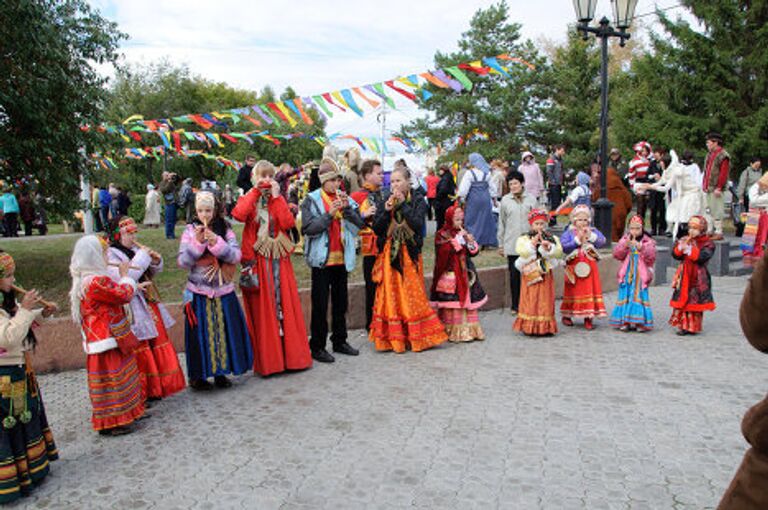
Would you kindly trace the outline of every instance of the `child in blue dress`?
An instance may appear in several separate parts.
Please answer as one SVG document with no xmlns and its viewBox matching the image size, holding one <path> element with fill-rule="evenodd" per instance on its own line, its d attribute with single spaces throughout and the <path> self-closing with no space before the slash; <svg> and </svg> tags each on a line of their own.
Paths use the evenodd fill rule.
<svg viewBox="0 0 768 510">
<path fill-rule="evenodd" d="M 651 236 L 644 232 L 642 219 L 638 214 L 630 219 L 627 231 L 613 249 L 613 257 L 623 262 L 618 273 L 619 287 L 618 299 L 610 318 L 609 323 L 622 331 L 647 331 L 653 328 L 653 316 L 649 299 L 648 287 L 653 278 L 653 271 L 656 255 L 656 247 L 655 242 Z"/>
</svg>

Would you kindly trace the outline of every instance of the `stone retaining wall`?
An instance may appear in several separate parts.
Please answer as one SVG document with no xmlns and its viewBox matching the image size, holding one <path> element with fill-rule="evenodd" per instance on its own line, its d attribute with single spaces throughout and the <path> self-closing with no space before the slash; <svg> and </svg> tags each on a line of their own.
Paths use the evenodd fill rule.
<svg viewBox="0 0 768 510">
<path fill-rule="evenodd" d="M 59 318 L 44 322 L 36 332 L 39 341 L 37 349 L 32 355 L 33 367 L 39 373 L 77 369 L 84 368 L 86 358 L 82 346 L 82 338 L 79 330 L 69 318 Z M 482 310 L 496 309 L 508 306 L 510 297 L 507 270 L 506 266 L 492 267 L 478 270 L 481 282 L 489 297 Z M 347 316 L 348 328 L 353 329 L 363 328 L 365 323 L 364 300 L 364 283 L 356 283 L 349 286 L 349 308 Z M 605 252 L 599 265 L 603 291 L 609 292 L 617 289 L 616 275 L 619 263 Z M 168 331 L 178 352 L 184 351 L 184 330 L 181 303 L 167 304 L 170 313 L 178 323 Z M 300 297 L 306 325 L 309 330 L 310 294 L 309 289 L 300 289 Z M 562 295 L 564 277 L 562 267 L 555 269 L 556 294 L 559 299 Z M 432 278 L 430 274 L 425 280 L 425 287 L 429 289 Z"/>
</svg>

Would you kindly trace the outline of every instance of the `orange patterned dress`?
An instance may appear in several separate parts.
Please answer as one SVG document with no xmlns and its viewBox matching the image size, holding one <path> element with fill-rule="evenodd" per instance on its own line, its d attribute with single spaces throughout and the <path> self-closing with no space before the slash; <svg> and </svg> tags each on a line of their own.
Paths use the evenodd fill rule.
<svg viewBox="0 0 768 510">
<path fill-rule="evenodd" d="M 426 211 L 426 201 L 416 199 L 404 203 L 401 210 L 388 212 L 382 207 L 377 213 L 373 226 L 380 240 L 385 240 L 373 269 L 373 278 L 378 284 L 369 336 L 378 351 L 393 351 L 401 353 L 409 349 L 416 352 L 425 350 L 445 342 L 448 338 L 442 323 L 428 301 L 424 285 L 423 270 L 420 252 L 420 237 L 416 233 L 421 232 Z"/>
</svg>

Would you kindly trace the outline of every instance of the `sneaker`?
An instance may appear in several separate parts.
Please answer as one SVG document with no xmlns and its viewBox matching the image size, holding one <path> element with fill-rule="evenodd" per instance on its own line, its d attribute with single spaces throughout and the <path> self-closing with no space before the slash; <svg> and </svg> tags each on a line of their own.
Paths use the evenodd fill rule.
<svg viewBox="0 0 768 510">
<path fill-rule="evenodd" d="M 318 362 L 327 363 L 334 363 L 335 359 L 325 348 L 320 350 L 312 352 L 312 358 Z"/>
</svg>

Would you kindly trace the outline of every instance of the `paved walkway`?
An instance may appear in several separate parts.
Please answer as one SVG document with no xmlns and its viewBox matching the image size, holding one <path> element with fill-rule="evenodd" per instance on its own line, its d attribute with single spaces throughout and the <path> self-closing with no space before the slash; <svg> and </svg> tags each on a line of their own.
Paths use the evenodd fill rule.
<svg viewBox="0 0 768 510">
<path fill-rule="evenodd" d="M 530 339 L 511 333 L 511 317 L 501 310 L 481 315 L 489 340 L 476 344 L 450 345 L 423 353 L 376 353 L 357 331 L 350 342 L 363 349 L 359 358 L 342 357 L 333 365 L 321 365 L 303 373 L 267 378 L 242 377 L 231 390 L 204 395 L 185 392 L 158 404 L 139 432 L 121 438 L 102 438 L 89 429 L 89 405 L 83 371 L 43 376 L 40 380 L 62 459 L 53 464 L 51 477 L 24 502 L 31 508 L 284 509 L 447 508 L 564 509 L 698 509 L 715 507 L 746 447 L 738 429 L 743 412 L 766 393 L 768 359 L 746 344 L 736 320 L 745 278 L 714 278 L 718 310 L 705 318 L 705 336 L 677 338 L 666 324 L 670 288 L 656 287 L 651 292 L 660 328 L 649 334 L 619 334 L 603 323 L 591 334 L 577 327 L 550 339 Z M 606 297 L 611 307 L 615 293 Z"/>
</svg>

